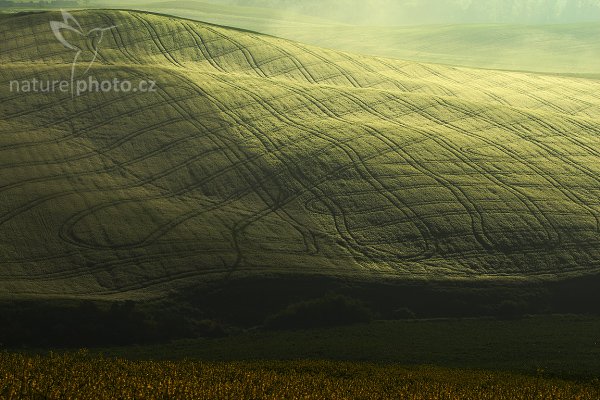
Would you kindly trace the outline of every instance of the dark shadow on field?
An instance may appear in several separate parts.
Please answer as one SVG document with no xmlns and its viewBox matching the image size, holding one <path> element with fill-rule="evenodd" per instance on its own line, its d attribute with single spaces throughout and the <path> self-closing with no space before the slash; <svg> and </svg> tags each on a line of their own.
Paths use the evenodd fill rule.
<svg viewBox="0 0 600 400">
<path fill-rule="evenodd" d="M 554 282 L 524 283 L 496 282 L 421 282 L 369 283 L 325 277 L 289 276 L 255 277 L 219 282 L 207 287 L 189 287 L 160 300 L 151 303 L 36 300 L 4 302 L 0 304 L 0 343 L 5 347 L 71 347 L 165 343 L 180 338 L 221 337 L 228 333 L 255 327 L 266 329 L 300 329 L 347 325 L 375 320 L 491 317 L 502 320 L 516 320 L 528 315 L 561 314 L 600 315 L 600 275 Z"/>
<path fill-rule="evenodd" d="M 173 301 L 187 303 L 193 308 L 203 310 L 212 318 L 218 318 L 234 324 L 247 326 L 260 325 L 268 316 L 296 303 L 319 298 L 334 293 L 358 300 L 367 305 L 380 319 L 396 319 L 401 310 L 419 318 L 460 317 L 475 317 L 488 316 L 502 318 L 513 318 L 528 314 L 545 314 L 560 313 L 600 315 L 600 274 L 559 281 L 517 283 L 508 281 L 476 282 L 457 281 L 453 282 L 423 282 L 369 283 L 323 277 L 303 277 L 299 276 L 247 278 L 221 283 L 218 288 L 198 291 L 194 288 L 185 289 L 173 297 Z"/>
</svg>

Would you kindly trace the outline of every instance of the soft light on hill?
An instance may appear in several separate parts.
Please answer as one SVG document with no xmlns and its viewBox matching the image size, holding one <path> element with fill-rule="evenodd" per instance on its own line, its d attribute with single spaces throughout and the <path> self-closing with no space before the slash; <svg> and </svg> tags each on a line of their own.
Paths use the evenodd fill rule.
<svg viewBox="0 0 600 400">
<path fill-rule="evenodd" d="M 16 295 L 104 296 L 127 297 L 163 295 L 173 288 L 217 279 L 278 273 L 353 277 L 362 280 L 468 279 L 530 279 L 575 276 L 597 271 L 600 254 L 599 153 L 600 83 L 589 80 L 459 68 L 352 55 L 243 31 L 145 13 L 117 11 L 87 11 L 74 14 L 84 29 L 118 26 L 106 32 L 89 75 L 99 80 L 155 80 L 158 90 L 153 93 L 93 92 L 73 98 L 70 93 L 9 93 L 10 81 L 68 79 L 74 54 L 54 38 L 48 22 L 63 20 L 59 12 L 8 17 L 0 28 L 0 76 L 1 84 L 0 119 L 0 292 Z"/>
</svg>

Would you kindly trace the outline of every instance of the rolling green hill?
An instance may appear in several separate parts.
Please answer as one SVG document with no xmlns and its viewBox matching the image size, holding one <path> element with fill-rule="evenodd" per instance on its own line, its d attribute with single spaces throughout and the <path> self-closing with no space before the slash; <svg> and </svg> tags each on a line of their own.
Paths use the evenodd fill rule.
<svg viewBox="0 0 600 400">
<path fill-rule="evenodd" d="M 11 81 L 69 79 L 75 51 L 66 48 L 53 36 L 49 22 L 63 20 L 58 12 L 4 17 L 0 32 L 0 294 L 15 297 L 158 298 L 176 289 L 223 279 L 294 274 L 337 277 L 367 281 L 458 280 L 474 281 L 560 279 L 596 273 L 600 270 L 600 147 L 600 83 L 592 80 L 461 68 L 354 55 L 230 28 L 139 12 L 113 11 L 81 11 L 74 14 L 84 30 L 115 26 L 104 34 L 97 60 L 85 76 L 100 80 L 156 81 L 157 92 L 47 93 L 10 92 Z M 92 44 L 83 41 L 80 66 L 91 60 Z"/>
</svg>

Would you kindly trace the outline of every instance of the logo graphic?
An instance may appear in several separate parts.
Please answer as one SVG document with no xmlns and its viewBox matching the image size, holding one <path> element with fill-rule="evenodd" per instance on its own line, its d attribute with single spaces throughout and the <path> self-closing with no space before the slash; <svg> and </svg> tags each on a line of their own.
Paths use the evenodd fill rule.
<svg viewBox="0 0 600 400">
<path fill-rule="evenodd" d="M 85 31 L 75 17 L 68 12 L 62 11 L 62 21 L 51 21 L 50 25 L 55 38 L 66 48 L 76 53 L 71 66 L 70 80 L 55 80 L 34 78 L 19 81 L 14 79 L 10 81 L 10 91 L 20 93 L 70 93 L 73 99 L 87 93 L 154 93 L 158 91 L 157 83 L 153 80 L 142 80 L 134 81 L 117 77 L 100 80 L 88 73 L 100 55 L 99 51 L 106 32 L 116 28 L 116 25 L 102 28 L 96 28 Z"/>
<path fill-rule="evenodd" d="M 99 46 L 106 32 L 117 27 L 116 25 L 104 28 L 95 28 L 90 30 L 86 33 L 73 15 L 68 12 L 61 10 L 63 21 L 51 21 L 50 24 L 52 31 L 58 40 L 63 46 L 76 52 L 71 69 L 71 89 L 73 94 L 75 71 L 81 55 L 86 49 L 70 43 L 64 36 L 63 31 L 68 31 L 84 42 L 88 52 L 94 53 L 92 58 L 84 72 L 80 75 L 86 75 L 98 57 Z"/>
</svg>

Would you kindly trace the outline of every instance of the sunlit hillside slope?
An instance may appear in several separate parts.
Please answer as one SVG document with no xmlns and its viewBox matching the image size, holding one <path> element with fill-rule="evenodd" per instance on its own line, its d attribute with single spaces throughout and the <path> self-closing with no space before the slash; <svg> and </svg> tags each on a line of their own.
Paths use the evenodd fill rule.
<svg viewBox="0 0 600 400">
<path fill-rule="evenodd" d="M 97 44 L 99 55 L 83 79 L 156 81 L 157 92 L 42 93 L 10 91 L 10 81 L 69 79 L 75 51 L 64 47 L 52 33 L 49 21 L 63 21 L 59 12 L 4 17 L 0 29 L 0 292 L 6 295 L 107 296 L 125 297 L 160 296 L 175 288 L 218 279 L 275 274 L 325 275 L 365 280 L 463 279 L 467 280 L 561 278 L 598 272 L 600 265 L 600 83 L 590 80 L 459 68 L 352 55 L 229 28 L 138 12 L 112 11 L 84 11 L 73 13 L 84 31 L 109 27 L 101 41 L 83 40 L 75 74 L 83 74 Z"/>
</svg>

